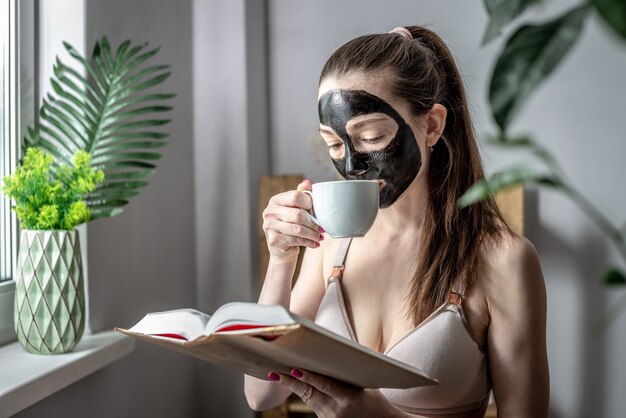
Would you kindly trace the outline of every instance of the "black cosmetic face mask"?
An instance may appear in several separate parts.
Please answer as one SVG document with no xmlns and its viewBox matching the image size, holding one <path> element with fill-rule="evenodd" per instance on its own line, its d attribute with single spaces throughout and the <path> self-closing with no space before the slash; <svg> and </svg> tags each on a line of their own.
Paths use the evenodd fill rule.
<svg viewBox="0 0 626 418">
<path fill-rule="evenodd" d="M 339 136 L 344 144 L 344 158 L 332 160 L 338 172 L 346 179 L 353 180 L 384 180 L 387 185 L 381 190 L 379 207 L 384 208 L 391 206 L 404 192 L 416 177 L 421 166 L 421 154 L 414 135 L 411 128 L 399 114 L 387 103 L 380 98 L 364 91 L 358 90 L 331 90 L 319 98 L 318 107 L 320 123 L 333 129 L 335 133 Z M 373 113 L 382 113 L 387 115 L 397 123 L 398 128 L 395 136 L 383 150 L 369 152 L 362 152 L 356 151 L 352 139 L 347 132 L 347 123 L 355 117 Z"/>
</svg>

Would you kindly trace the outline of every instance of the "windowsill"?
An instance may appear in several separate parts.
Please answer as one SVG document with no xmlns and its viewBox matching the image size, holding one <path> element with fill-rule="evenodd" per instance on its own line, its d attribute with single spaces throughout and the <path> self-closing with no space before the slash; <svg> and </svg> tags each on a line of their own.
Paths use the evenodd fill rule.
<svg viewBox="0 0 626 418">
<path fill-rule="evenodd" d="M 26 352 L 17 341 L 0 347 L 0 416 L 10 416 L 47 397 L 63 388 L 112 363 L 131 353 L 135 346 L 135 339 L 111 331 L 88 335 L 84 335 L 74 351 L 68 354 L 54 355 L 37 355 Z"/>
<path fill-rule="evenodd" d="M 16 339 L 14 330 L 13 311 L 14 304 L 15 282 L 12 280 L 8 280 L 0 283 L 0 346 Z"/>
</svg>

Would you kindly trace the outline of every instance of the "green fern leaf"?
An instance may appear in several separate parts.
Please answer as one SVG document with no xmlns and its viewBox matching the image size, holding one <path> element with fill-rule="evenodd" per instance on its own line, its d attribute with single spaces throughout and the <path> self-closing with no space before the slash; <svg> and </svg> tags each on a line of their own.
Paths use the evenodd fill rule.
<svg viewBox="0 0 626 418">
<path fill-rule="evenodd" d="M 40 112 L 39 122 L 29 129 L 22 145 L 24 151 L 31 147 L 39 146 L 55 158 L 55 166 L 71 163 L 73 155 L 78 151 L 85 151 L 92 155 L 91 164 L 95 170 L 103 170 L 106 179 L 86 199 L 88 208 L 92 211 L 92 219 L 114 216 L 122 212 L 121 207 L 127 204 L 129 199 L 137 195 L 137 190 L 149 184 L 144 180 L 154 174 L 156 167 L 153 162 L 161 158 L 163 154 L 152 151 L 166 145 L 167 132 L 161 132 L 159 128 L 169 123 L 170 119 L 159 117 L 173 109 L 164 103 L 176 95 L 152 90 L 167 80 L 171 74 L 169 65 L 147 65 L 159 52 L 160 48 L 148 49 L 148 43 L 135 45 L 129 40 L 122 41 L 115 49 L 104 36 L 95 44 L 90 59 L 83 56 L 67 42 L 63 44 L 70 56 L 79 65 L 71 66 L 57 59 L 54 66 L 51 84 L 53 92 L 44 99 Z"/>
</svg>

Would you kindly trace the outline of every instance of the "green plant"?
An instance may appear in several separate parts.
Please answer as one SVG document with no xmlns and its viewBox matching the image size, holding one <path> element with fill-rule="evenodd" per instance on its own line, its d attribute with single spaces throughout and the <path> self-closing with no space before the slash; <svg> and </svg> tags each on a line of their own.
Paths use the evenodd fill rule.
<svg viewBox="0 0 626 418">
<path fill-rule="evenodd" d="M 70 230 L 79 224 L 90 220 L 91 212 L 84 200 L 104 179 L 104 173 L 93 169 L 90 164 L 91 157 L 86 151 L 79 151 L 73 156 L 71 165 L 62 164 L 54 171 L 50 170 L 54 160 L 51 155 L 45 153 L 42 149 L 31 147 L 27 151 L 22 163 L 12 175 L 6 176 L 3 180 L 4 185 L 3 192 L 15 201 L 14 209 L 23 229 L 52 230 L 62 229 Z"/>
<path fill-rule="evenodd" d="M 580 208 L 597 226 L 617 249 L 626 263 L 626 228 L 614 225 L 603 213 L 572 184 L 554 156 L 538 142 L 528 136 L 513 135 L 508 131 L 511 123 L 532 94 L 563 60 L 578 40 L 585 24 L 594 10 L 617 36 L 626 39 L 626 3 L 622 0 L 590 0 L 545 23 L 520 25 L 507 40 L 496 61 L 489 87 L 489 105 L 498 130 L 496 136 L 488 139 L 487 143 L 509 149 L 525 150 L 537 159 L 545 169 L 542 173 L 523 166 L 511 167 L 472 186 L 459 200 L 459 204 L 464 207 L 490 196 L 497 191 L 521 183 L 537 185 L 561 192 Z M 482 42 L 487 43 L 530 6 L 543 2 L 543 0 L 483 0 L 491 18 Z M 601 276 L 602 282 L 608 285 L 626 285 L 626 274 L 622 268 L 609 266 Z M 618 312 L 626 307 L 626 294 L 609 311 L 609 319 L 614 318 Z"/>
<path fill-rule="evenodd" d="M 146 178 L 153 174 L 156 168 L 154 161 L 160 159 L 163 155 L 153 150 L 165 146 L 168 134 L 155 129 L 168 123 L 169 119 L 146 116 L 170 111 L 172 107 L 160 104 L 176 95 L 167 93 L 146 93 L 147 90 L 164 82 L 170 76 L 169 65 L 143 66 L 147 61 L 159 52 L 159 48 L 146 50 L 147 44 L 133 46 L 129 40 L 123 41 L 114 52 L 105 36 L 94 47 L 90 62 L 82 56 L 68 43 L 63 43 L 70 56 L 86 71 L 80 72 L 57 59 L 54 68 L 54 76 L 50 81 L 54 93 L 48 95 L 43 101 L 38 121 L 23 140 L 23 151 L 31 147 L 39 147 L 47 151 L 54 159 L 53 170 L 60 164 L 69 165 L 77 152 L 83 151 L 92 155 L 91 163 L 95 170 L 104 172 L 105 180 L 89 193 L 85 201 L 92 214 L 92 219 L 120 214 L 130 198 L 137 195 L 139 189 L 147 185 Z"/>
</svg>

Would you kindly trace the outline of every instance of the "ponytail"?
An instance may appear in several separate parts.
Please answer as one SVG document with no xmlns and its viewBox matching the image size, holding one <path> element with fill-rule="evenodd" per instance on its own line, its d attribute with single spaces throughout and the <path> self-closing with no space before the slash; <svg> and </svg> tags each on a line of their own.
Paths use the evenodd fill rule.
<svg viewBox="0 0 626 418">
<path fill-rule="evenodd" d="M 362 36 L 350 41 L 334 52 L 323 68 L 320 81 L 330 77 L 340 78 L 352 73 L 388 75 L 388 86 L 393 96 L 407 102 L 415 116 L 425 115 L 436 102 L 447 108 L 446 126 L 431 155 L 427 176 L 430 197 L 426 208 L 420 253 L 416 253 L 417 268 L 406 297 L 407 317 L 417 326 L 448 298 L 449 292 L 457 288 L 471 290 L 481 267 L 481 244 L 487 239 L 496 238 L 504 231 L 511 232 L 492 198 L 463 209 L 457 206 L 457 200 L 472 184 L 485 177 L 470 117 L 462 80 L 452 55 L 445 43 L 436 33 L 419 26 L 408 26 L 412 40 L 396 32 Z"/>
</svg>

